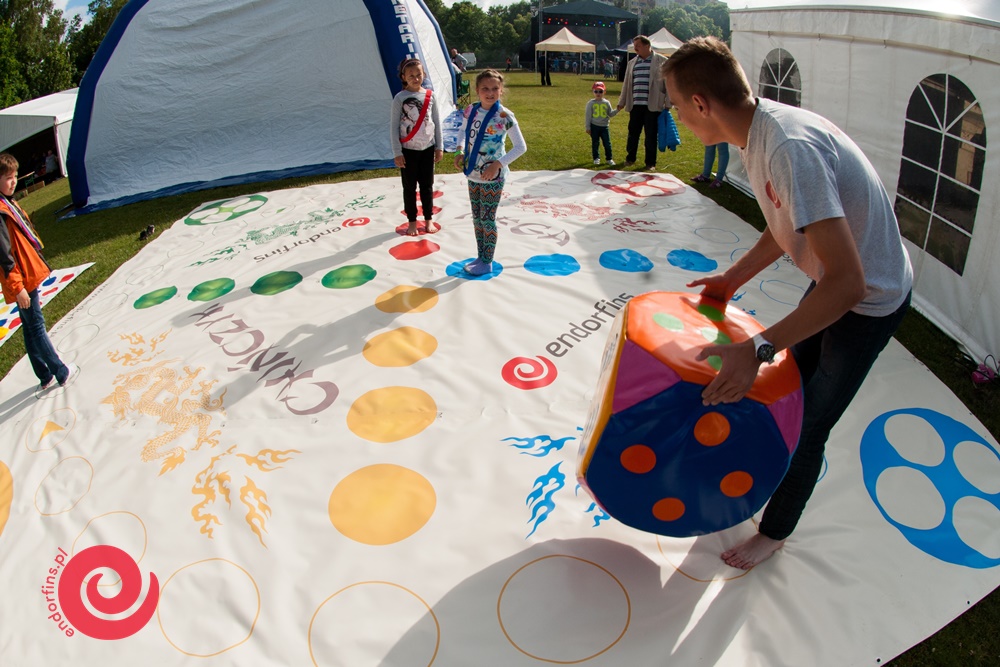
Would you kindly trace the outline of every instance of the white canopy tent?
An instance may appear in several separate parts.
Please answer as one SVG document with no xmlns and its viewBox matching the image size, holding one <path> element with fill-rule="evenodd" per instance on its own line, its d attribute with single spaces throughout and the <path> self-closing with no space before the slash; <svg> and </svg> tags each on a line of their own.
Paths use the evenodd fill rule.
<svg viewBox="0 0 1000 667">
<path fill-rule="evenodd" d="M 56 149 L 56 154 L 61 174 L 66 175 L 65 164 L 78 89 L 75 88 L 32 100 L 0 110 L 0 151 L 6 150 L 12 146 L 45 130 L 53 130 Z"/>
<path fill-rule="evenodd" d="M 578 37 L 567 28 L 564 27 L 556 33 L 547 39 L 537 43 L 535 46 L 535 62 L 538 62 L 538 52 L 567 52 L 578 53 L 581 65 L 578 70 L 581 74 L 583 70 L 582 63 L 582 53 L 594 53 L 596 57 L 596 49 L 595 45 Z"/>
<path fill-rule="evenodd" d="M 668 56 L 675 52 L 683 43 L 683 41 L 674 36 L 665 27 L 648 36 L 652 49 L 656 52 L 662 55 Z M 633 41 L 629 41 L 627 47 L 628 53 L 635 53 Z"/>
<path fill-rule="evenodd" d="M 914 306 L 965 347 L 977 359 L 1000 352 L 1000 202 L 1000 152 L 989 148 L 987 131 L 1000 129 L 1000 4 L 983 0 L 955 0 L 944 14 L 935 0 L 888 0 L 877 6 L 831 0 L 818 5 L 788 0 L 747 0 L 731 13 L 733 51 L 746 72 L 754 93 L 815 111 L 838 125 L 862 147 L 880 176 L 894 204 L 915 272 Z M 750 192 L 738 152 L 733 152 L 727 176 L 734 185 Z"/>
</svg>

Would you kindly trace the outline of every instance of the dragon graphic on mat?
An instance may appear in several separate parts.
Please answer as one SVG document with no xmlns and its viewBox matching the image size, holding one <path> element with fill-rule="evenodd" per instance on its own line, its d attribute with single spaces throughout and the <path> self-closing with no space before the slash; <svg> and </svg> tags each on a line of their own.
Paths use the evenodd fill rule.
<svg viewBox="0 0 1000 667">
<path fill-rule="evenodd" d="M 199 381 L 196 388 L 191 389 L 203 368 L 192 369 L 186 365 L 181 373 L 168 366 L 178 359 L 170 359 L 118 375 L 114 381 L 115 389 L 100 402 L 111 406 L 115 417 L 124 422 L 132 411 L 154 418 L 172 429 L 148 441 L 141 453 L 141 461 L 148 462 L 167 457 L 176 467 L 178 457 L 183 460 L 184 448 L 178 445 L 166 451 L 162 450 L 184 436 L 191 430 L 195 429 L 195 443 L 192 449 L 196 450 L 205 444 L 215 447 L 220 430 L 209 431 L 212 419 L 211 412 L 223 412 L 225 390 L 216 398 L 212 399 L 211 390 L 217 381 Z M 138 400 L 132 401 L 137 392 Z"/>
</svg>

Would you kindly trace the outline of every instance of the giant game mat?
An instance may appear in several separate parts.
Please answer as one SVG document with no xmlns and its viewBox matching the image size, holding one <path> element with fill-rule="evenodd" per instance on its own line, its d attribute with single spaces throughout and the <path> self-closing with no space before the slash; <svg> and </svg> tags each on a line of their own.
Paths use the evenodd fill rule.
<svg viewBox="0 0 1000 667">
<path fill-rule="evenodd" d="M 8 667 L 71 665 L 295 665 L 487 667 L 717 665 L 881 665 L 946 624 L 1000 583 L 1000 459 L 997 442 L 926 368 L 893 341 L 830 440 L 824 472 L 798 530 L 775 557 L 748 572 L 730 569 L 717 554 L 755 531 L 753 521 L 697 538 L 665 538 L 631 529 L 610 518 L 576 485 L 576 455 L 613 316 L 633 296 L 652 290 L 686 291 L 689 280 L 726 267 L 759 238 L 754 229 L 670 175 L 578 170 L 569 172 L 514 172 L 503 195 L 495 273 L 471 280 L 461 269 L 475 249 L 464 178 L 450 175 L 436 180 L 439 233 L 406 238 L 397 178 L 283 190 L 204 204 L 166 230 L 54 327 L 52 337 L 62 355 L 82 367 L 76 382 L 37 398 L 26 359 L 2 381 L 0 466 L 0 663 Z M 769 325 L 793 309 L 808 281 L 787 261 L 778 261 L 741 290 L 730 303 Z"/>
</svg>

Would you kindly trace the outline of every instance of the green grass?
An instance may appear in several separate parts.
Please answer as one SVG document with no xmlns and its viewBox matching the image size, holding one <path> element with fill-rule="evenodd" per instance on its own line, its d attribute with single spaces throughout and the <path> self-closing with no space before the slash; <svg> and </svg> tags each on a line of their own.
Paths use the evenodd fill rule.
<svg viewBox="0 0 1000 667">
<path fill-rule="evenodd" d="M 50 324 L 59 320 L 141 248 L 137 235 L 150 224 L 157 226 L 157 234 L 203 202 L 267 190 L 302 187 L 308 185 L 397 176 L 396 170 L 378 170 L 222 188 L 140 203 L 58 222 L 55 214 L 70 203 L 68 183 L 64 179 L 31 194 L 21 201 L 33 218 L 46 245 L 45 253 L 52 267 L 67 267 L 93 261 L 95 265 L 75 280 L 46 306 L 45 315 Z M 589 138 L 584 131 L 583 108 L 590 97 L 590 85 L 599 78 L 589 75 L 552 74 L 552 87 L 541 87 L 533 73 L 515 72 L 508 75 L 503 103 L 518 117 L 529 151 L 513 165 L 516 170 L 542 170 L 593 169 Z M 1000 664 L 1000 635 L 994 630 L 1000 623 L 1000 594 L 996 591 L 947 627 L 892 662 L 895 667 L 989 665 Z M 896 337 L 947 385 L 996 438 L 1000 438 L 1000 392 L 995 388 L 974 389 L 970 379 L 971 366 L 960 355 L 958 346 L 923 317 L 911 310 Z M 676 152 L 660 153 L 657 164 L 685 181 L 701 171 L 703 147 L 683 125 L 679 127 L 682 143 Z M 761 231 L 765 225 L 756 202 L 727 185 L 716 191 L 699 184 L 697 189 Z M 23 339 L 17 335 L 0 348 L 0 378 L 24 355 Z M 612 145 L 619 168 L 624 161 L 627 113 L 611 120 Z M 607 99 L 616 104 L 621 85 L 618 81 L 602 79 L 607 85 Z M 450 158 L 438 164 L 438 173 L 456 173 Z"/>
</svg>

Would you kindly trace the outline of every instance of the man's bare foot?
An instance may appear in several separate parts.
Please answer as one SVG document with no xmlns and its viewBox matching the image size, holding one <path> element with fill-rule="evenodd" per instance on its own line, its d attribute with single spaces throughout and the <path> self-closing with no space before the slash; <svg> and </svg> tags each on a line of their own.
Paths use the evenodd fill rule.
<svg viewBox="0 0 1000 667">
<path fill-rule="evenodd" d="M 747 570 L 766 560 L 784 545 L 784 540 L 775 540 L 758 533 L 739 545 L 721 554 L 722 560 L 732 567 Z"/>
<path fill-rule="evenodd" d="M 440 224 L 433 221 L 427 220 L 425 224 L 426 233 L 431 234 L 438 232 L 441 228 Z"/>
<path fill-rule="evenodd" d="M 406 235 L 411 236 L 417 236 L 418 234 L 417 224 L 415 221 L 409 223 L 406 233 Z"/>
</svg>

